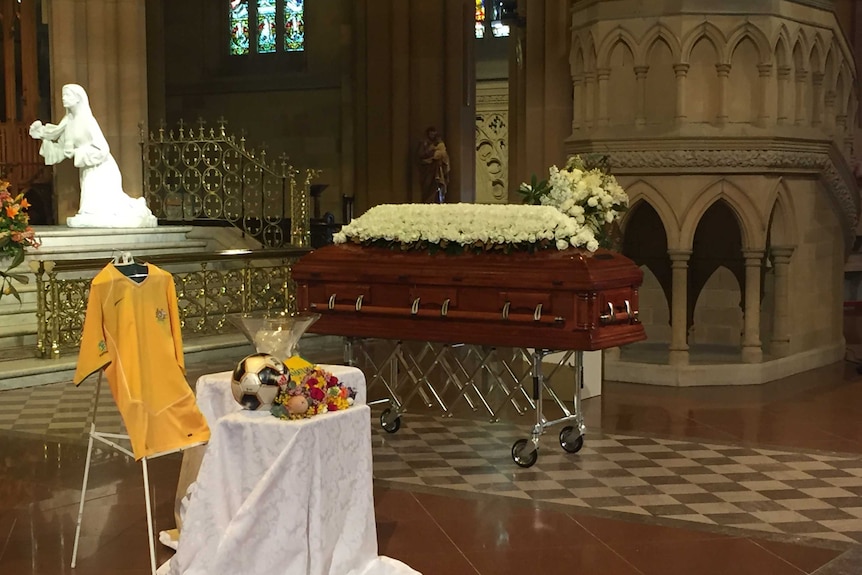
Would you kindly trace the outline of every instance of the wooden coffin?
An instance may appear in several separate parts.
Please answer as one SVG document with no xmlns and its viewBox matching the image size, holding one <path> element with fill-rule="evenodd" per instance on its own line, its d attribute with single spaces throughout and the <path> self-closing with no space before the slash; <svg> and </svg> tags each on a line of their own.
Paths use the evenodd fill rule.
<svg viewBox="0 0 862 575">
<path fill-rule="evenodd" d="M 560 251 L 551 249 L 532 253 L 434 254 L 341 244 L 322 247 L 302 257 L 293 267 L 299 310 L 318 312 L 322 316 L 308 331 L 332 335 L 567 350 L 599 350 L 645 339 L 644 327 L 638 320 L 638 289 L 642 281 L 642 272 L 632 261 L 616 252 L 602 250 L 592 253 L 574 249 Z"/>
</svg>

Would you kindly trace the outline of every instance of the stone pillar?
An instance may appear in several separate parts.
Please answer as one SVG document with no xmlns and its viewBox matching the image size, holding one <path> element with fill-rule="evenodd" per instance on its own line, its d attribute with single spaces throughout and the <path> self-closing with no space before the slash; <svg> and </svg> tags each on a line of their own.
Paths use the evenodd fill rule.
<svg viewBox="0 0 862 575">
<path fill-rule="evenodd" d="M 833 133 L 835 128 L 835 105 L 836 95 L 834 91 L 830 90 L 826 92 L 824 99 L 824 127 L 828 132 Z"/>
<path fill-rule="evenodd" d="M 584 121 L 583 125 L 587 128 L 592 128 L 594 125 L 596 105 L 595 93 L 596 77 L 596 73 L 587 73 L 585 76 L 585 96 L 584 117 Z"/>
<path fill-rule="evenodd" d="M 782 125 L 787 123 L 789 118 L 787 109 L 788 105 L 786 94 L 788 93 L 791 68 L 790 66 L 779 66 L 777 77 L 777 124 Z"/>
<path fill-rule="evenodd" d="M 774 274 L 774 290 L 773 331 L 770 350 L 772 355 L 776 357 L 784 357 L 789 355 L 790 349 L 789 280 L 789 264 L 794 250 L 793 246 L 772 246 L 771 251 Z"/>
<path fill-rule="evenodd" d="M 822 105 L 823 95 L 822 90 L 824 77 L 824 73 L 820 72 L 814 72 L 812 75 L 812 113 L 811 124 L 814 126 L 821 126 L 823 122 L 822 113 Z"/>
<path fill-rule="evenodd" d="M 743 254 L 745 259 L 745 287 L 742 353 L 742 362 L 747 363 L 760 363 L 763 357 L 760 339 L 760 311 L 761 271 L 763 256 L 763 250 L 744 250 Z"/>
<path fill-rule="evenodd" d="M 732 66 L 728 64 L 717 64 L 715 65 L 719 81 L 719 109 L 716 119 L 718 124 L 722 125 L 726 123 L 728 117 L 729 91 L 728 93 L 729 83 L 729 74 Z"/>
<path fill-rule="evenodd" d="M 572 80 L 573 86 L 573 112 L 572 131 L 573 133 L 577 131 L 582 127 L 583 121 L 584 99 L 584 74 L 574 75 Z"/>
<path fill-rule="evenodd" d="M 689 355 L 687 341 L 687 298 L 688 262 L 691 254 L 691 250 L 669 250 L 672 268 L 671 337 L 669 360 L 670 365 L 687 365 L 689 361 Z"/>
<path fill-rule="evenodd" d="M 597 83 L 598 91 L 597 98 L 598 100 L 599 126 L 607 126 L 609 123 L 608 98 L 607 87 L 608 81 L 611 71 L 608 69 L 599 69 L 597 72 Z"/>
<path fill-rule="evenodd" d="M 836 140 L 841 140 L 845 134 L 847 130 L 847 114 L 838 114 L 836 117 L 836 127 L 834 136 Z"/>
<path fill-rule="evenodd" d="M 682 124 L 686 122 L 687 115 L 685 97 L 686 79 L 690 66 L 689 64 L 675 64 L 673 68 L 676 80 L 676 106 L 675 119 L 678 124 Z"/>
<path fill-rule="evenodd" d="M 760 94 L 758 120 L 758 125 L 764 127 L 770 122 L 770 117 L 768 97 L 769 91 L 769 83 L 771 78 L 772 64 L 759 64 L 758 68 L 760 88 Z"/>
<path fill-rule="evenodd" d="M 807 82 L 808 72 L 805 70 L 797 70 L 795 77 L 796 85 L 795 119 L 795 124 L 798 126 L 803 125 L 806 121 L 806 108 Z"/>
<path fill-rule="evenodd" d="M 65 112 L 61 102 L 61 89 L 65 83 L 78 83 L 87 90 L 94 115 L 99 123 L 122 173 L 124 190 L 132 197 L 143 196 L 139 123 L 147 124 L 146 23 L 145 4 L 137 0 L 52 0 L 48 6 L 47 17 L 50 41 L 52 116 L 42 121 L 59 122 Z M 77 171 L 66 161 L 55 170 L 54 189 L 58 220 L 62 222 L 77 211 L 79 191 Z"/>
<path fill-rule="evenodd" d="M 648 66 L 636 66 L 634 70 L 636 77 L 637 92 L 636 97 L 636 125 L 640 127 L 646 125 L 646 113 L 645 109 L 646 95 L 646 79 L 649 68 Z"/>
</svg>

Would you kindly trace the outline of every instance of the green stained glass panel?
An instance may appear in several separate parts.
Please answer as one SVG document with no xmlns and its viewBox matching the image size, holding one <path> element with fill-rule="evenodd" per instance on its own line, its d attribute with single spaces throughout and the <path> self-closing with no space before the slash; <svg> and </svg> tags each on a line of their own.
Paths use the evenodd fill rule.
<svg viewBox="0 0 862 575">
<path fill-rule="evenodd" d="M 250 49 L 249 38 L 249 29 L 248 0 L 229 0 L 230 26 L 230 55 L 244 55 L 248 54 Z"/>
<path fill-rule="evenodd" d="M 304 4 L 303 0 L 285 0 L 284 5 L 284 47 L 285 51 L 300 51 L 304 50 Z"/>
<path fill-rule="evenodd" d="M 257 41 L 258 53 L 271 53 L 276 51 L 276 38 L 277 34 L 276 11 L 276 0 L 257 0 L 257 18 L 258 30 Z"/>
</svg>

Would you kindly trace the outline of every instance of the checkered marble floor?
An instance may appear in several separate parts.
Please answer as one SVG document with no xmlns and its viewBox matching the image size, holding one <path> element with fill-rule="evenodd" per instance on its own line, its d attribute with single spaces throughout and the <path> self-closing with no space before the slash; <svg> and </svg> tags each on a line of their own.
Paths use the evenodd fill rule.
<svg viewBox="0 0 862 575">
<path fill-rule="evenodd" d="M 30 433 L 50 437 L 78 440 L 86 435 L 94 412 L 97 377 L 92 376 L 76 387 L 70 383 L 62 383 L 10 390 L 0 392 L 0 430 Z M 113 400 L 107 380 L 103 380 L 100 388 L 96 423 L 100 431 L 124 433 L 122 420 Z"/>
<path fill-rule="evenodd" d="M 602 515 L 744 534 L 773 534 L 776 538 L 797 541 L 812 539 L 842 546 L 862 542 L 862 456 L 772 449 L 726 444 L 588 432 L 583 450 L 576 454 L 565 454 L 557 440 L 558 428 L 549 428 L 541 440 L 538 463 L 527 470 L 516 467 L 509 453 L 514 440 L 529 437 L 529 426 L 481 420 L 434 417 L 410 413 L 403 416 L 401 430 L 391 435 L 380 429 L 375 413 L 372 427 L 375 478 L 403 485 L 530 500 L 547 504 L 578 507 Z M 82 441 L 92 416 L 96 381 L 94 376 L 78 387 L 67 383 L 0 392 L 0 429 Z M 122 432 L 122 423 L 105 381 L 100 395 L 97 424 L 101 431 Z"/>
<path fill-rule="evenodd" d="M 588 433 L 583 449 L 575 455 L 564 453 L 557 440 L 558 428 L 550 428 L 541 439 L 538 463 L 529 469 L 520 469 L 511 461 L 510 450 L 515 440 L 529 437 L 529 427 L 469 420 L 442 419 L 406 414 L 400 431 L 389 435 L 375 426 L 374 471 L 377 478 L 408 484 L 525 499 L 584 508 L 604 514 L 637 516 L 668 524 L 683 522 L 743 531 L 780 534 L 790 539 L 810 538 L 852 544 L 862 540 L 862 457 L 819 453 L 810 453 L 634 436 Z"/>
</svg>

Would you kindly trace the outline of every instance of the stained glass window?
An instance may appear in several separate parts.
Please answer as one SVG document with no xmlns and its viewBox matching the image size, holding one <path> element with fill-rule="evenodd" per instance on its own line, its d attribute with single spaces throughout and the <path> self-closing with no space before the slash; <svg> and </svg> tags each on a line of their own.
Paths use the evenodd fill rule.
<svg viewBox="0 0 862 575">
<path fill-rule="evenodd" d="M 276 0 L 257 0 L 257 49 L 258 53 L 271 53 L 276 51 L 276 38 L 277 34 L 276 13 Z"/>
<path fill-rule="evenodd" d="M 305 38 L 304 31 L 304 0 L 228 0 L 229 20 L 229 54 L 234 55 L 268 54 L 303 51 Z"/>
<path fill-rule="evenodd" d="M 249 34 L 248 0 L 229 0 L 230 12 L 230 55 L 244 55 L 248 54 L 250 49 Z"/>
<path fill-rule="evenodd" d="M 497 38 L 504 37 L 508 37 L 510 33 L 510 29 L 509 26 L 502 23 L 503 11 L 503 3 L 499 0 L 495 0 L 493 4 L 493 19 L 491 25 L 491 30 L 493 37 Z"/>
<path fill-rule="evenodd" d="M 485 26 L 485 13 L 484 0 L 476 0 L 475 5 L 475 38 L 484 38 Z"/>
<path fill-rule="evenodd" d="M 300 51 L 304 49 L 304 4 L 303 0 L 284 0 L 284 47 L 285 51 Z"/>
</svg>

